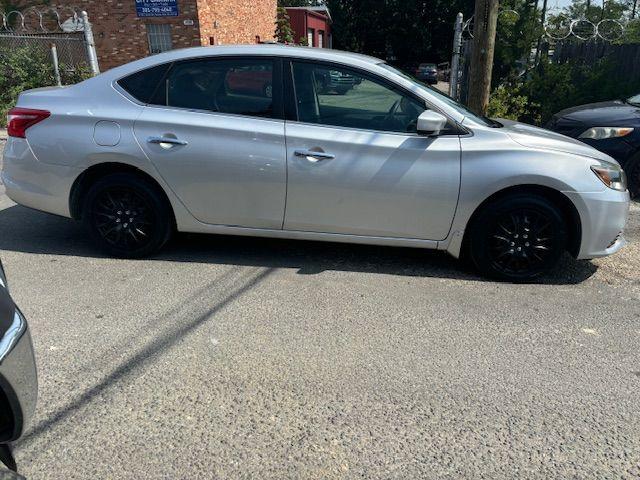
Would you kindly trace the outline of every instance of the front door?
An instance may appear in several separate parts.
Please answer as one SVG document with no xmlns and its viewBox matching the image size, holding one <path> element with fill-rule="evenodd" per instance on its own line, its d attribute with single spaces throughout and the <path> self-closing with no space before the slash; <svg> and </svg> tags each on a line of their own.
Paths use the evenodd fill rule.
<svg viewBox="0 0 640 480">
<path fill-rule="evenodd" d="M 426 109 L 424 102 L 368 74 L 351 69 L 306 62 L 293 62 L 293 70 L 298 121 L 288 121 L 286 125 L 288 169 L 288 190 L 284 228 L 288 230 L 418 239 L 443 240 L 448 234 L 456 208 L 460 181 L 460 141 L 454 130 L 437 137 L 420 136 L 416 132 L 417 116 Z M 344 89 L 335 89 L 325 80 L 332 77 L 346 79 Z"/>
<path fill-rule="evenodd" d="M 136 137 L 142 149 L 177 196 L 197 220 L 208 224 L 277 229 L 282 229 L 286 191 L 286 169 L 284 124 L 276 104 L 281 99 L 278 77 L 277 61 L 264 57 L 260 58 L 240 58 L 189 60 L 174 64 L 152 99 L 153 104 L 146 107 L 134 126 Z"/>
</svg>

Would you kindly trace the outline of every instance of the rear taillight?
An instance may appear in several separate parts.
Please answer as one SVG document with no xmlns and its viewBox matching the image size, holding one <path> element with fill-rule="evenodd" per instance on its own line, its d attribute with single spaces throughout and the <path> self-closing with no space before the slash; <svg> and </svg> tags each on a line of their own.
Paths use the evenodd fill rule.
<svg viewBox="0 0 640 480">
<path fill-rule="evenodd" d="M 44 110 L 15 107 L 9 111 L 7 118 L 7 130 L 8 136 L 22 138 L 26 138 L 26 130 L 30 127 L 49 117 L 51 112 Z"/>
</svg>

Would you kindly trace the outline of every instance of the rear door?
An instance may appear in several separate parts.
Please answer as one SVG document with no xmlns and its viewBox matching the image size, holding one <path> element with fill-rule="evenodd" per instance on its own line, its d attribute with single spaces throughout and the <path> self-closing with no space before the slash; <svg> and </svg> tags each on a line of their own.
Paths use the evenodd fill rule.
<svg viewBox="0 0 640 480">
<path fill-rule="evenodd" d="M 265 57 L 210 57 L 175 62 L 164 77 L 151 100 L 135 123 L 135 135 L 144 152 L 155 166 L 162 177 L 195 218 L 204 223 L 259 228 L 282 229 L 286 190 L 286 153 L 282 113 L 281 60 Z M 245 80 L 248 74 L 257 70 L 262 74 L 260 85 L 248 85 Z"/>
<path fill-rule="evenodd" d="M 448 234 L 456 208 L 460 181 L 460 143 L 457 129 L 451 128 L 438 137 L 427 137 L 416 134 L 417 117 L 427 108 L 424 101 L 371 74 L 346 67 L 313 62 L 293 61 L 290 68 L 296 103 L 289 108 L 294 119 L 286 124 L 288 168 L 288 191 L 284 229 L 289 230 L 433 240 L 443 240 Z M 322 88 L 322 80 L 331 76 L 356 79 L 345 92 Z"/>
</svg>

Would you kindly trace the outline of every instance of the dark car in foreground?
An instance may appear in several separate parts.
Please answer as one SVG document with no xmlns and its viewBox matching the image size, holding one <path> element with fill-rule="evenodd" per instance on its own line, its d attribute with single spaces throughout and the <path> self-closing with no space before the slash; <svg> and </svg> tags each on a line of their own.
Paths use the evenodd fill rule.
<svg viewBox="0 0 640 480">
<path fill-rule="evenodd" d="M 618 161 L 627 174 L 630 194 L 633 198 L 640 196 L 640 94 L 624 99 L 583 105 L 563 110 L 554 115 L 545 128 L 580 140 L 609 155 Z"/>
<path fill-rule="evenodd" d="M 417 79 L 429 84 L 437 84 L 438 80 L 438 69 L 436 65 L 432 63 L 422 63 L 416 68 L 415 76 Z"/>
<path fill-rule="evenodd" d="M 0 261 L 0 462 L 4 463 L 8 468 L 15 471 L 16 467 L 11 450 L 10 443 L 15 441 L 22 436 L 35 408 L 37 393 L 37 380 L 35 363 L 32 344 L 26 320 L 13 301 L 9 293 L 8 286 L 2 263 Z M 0 469 L 0 476 L 4 475 Z"/>
</svg>

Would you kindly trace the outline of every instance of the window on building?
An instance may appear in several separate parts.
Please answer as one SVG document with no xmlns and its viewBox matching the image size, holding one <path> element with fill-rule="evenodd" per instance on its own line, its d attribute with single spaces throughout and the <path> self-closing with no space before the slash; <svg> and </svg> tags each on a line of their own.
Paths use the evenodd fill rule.
<svg viewBox="0 0 640 480">
<path fill-rule="evenodd" d="M 299 121 L 332 126 L 347 127 L 368 130 L 408 133 L 416 133 L 417 118 L 426 108 L 422 102 L 366 75 L 362 75 L 353 70 L 315 64 L 294 62 L 294 78 L 297 100 Z"/>
<path fill-rule="evenodd" d="M 318 30 L 318 47 L 320 48 L 324 48 L 324 31 L 320 30 L 319 32 Z"/>
<path fill-rule="evenodd" d="M 307 38 L 308 46 L 313 47 L 315 46 L 314 37 L 315 37 L 315 33 L 314 29 L 308 28 L 307 33 Z"/>
<path fill-rule="evenodd" d="M 150 103 L 189 109 L 254 116 L 273 117 L 273 61 L 266 59 L 236 59 L 232 60 L 214 59 L 192 60 L 175 63 L 167 77 Z"/>
<path fill-rule="evenodd" d="M 155 54 L 170 50 L 172 49 L 171 28 L 169 24 L 146 24 L 149 46 L 149 50 L 151 54 Z"/>
</svg>

